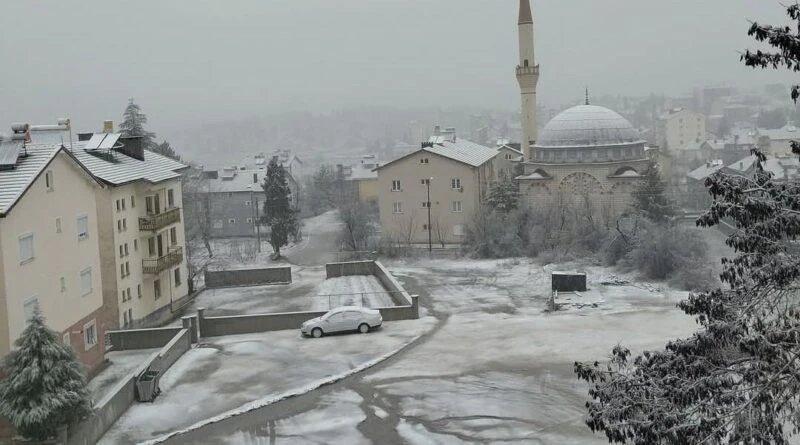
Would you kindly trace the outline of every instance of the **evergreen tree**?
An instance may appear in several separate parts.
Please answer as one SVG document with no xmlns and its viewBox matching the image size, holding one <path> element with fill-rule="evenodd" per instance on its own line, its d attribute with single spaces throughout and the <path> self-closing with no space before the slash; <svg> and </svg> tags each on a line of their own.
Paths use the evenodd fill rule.
<svg viewBox="0 0 800 445">
<path fill-rule="evenodd" d="M 697 221 L 700 226 L 712 226 L 726 218 L 735 228 L 725 243 L 736 251 L 734 259 L 722 259 L 723 271 L 720 277 L 727 287 L 707 292 L 693 293 L 678 305 L 686 314 L 694 317 L 700 326 L 692 336 L 669 342 L 663 350 L 649 351 L 634 357 L 626 347 L 615 346 L 609 363 L 575 364 L 575 371 L 581 379 L 591 383 L 587 425 L 594 431 L 603 431 L 611 442 L 643 444 L 731 443 L 744 444 L 787 444 L 800 427 L 800 362 L 800 311 L 797 304 L 800 287 L 800 256 L 792 241 L 800 237 L 800 181 L 792 179 L 778 181 L 762 168 L 767 157 L 756 149 L 755 173 L 751 176 L 719 174 L 707 178 L 705 185 L 715 199 L 709 210 Z M 748 51 L 741 57 L 747 66 L 766 68 L 784 67 L 800 72 L 800 3 L 785 6 L 794 27 L 776 27 L 753 24 L 748 34 L 773 47 L 776 52 Z M 800 85 L 794 85 L 791 94 L 795 103 L 800 95 Z M 793 153 L 800 154 L 800 144 L 793 141 Z"/>
<path fill-rule="evenodd" d="M 287 182 L 285 169 L 274 158 L 268 164 L 267 173 L 263 186 L 266 196 L 263 219 L 270 228 L 270 243 L 273 248 L 275 258 L 280 258 L 280 248 L 288 244 L 289 236 L 295 234 L 298 228 L 297 212 L 291 207 L 291 191 Z"/>
<path fill-rule="evenodd" d="M 643 180 L 632 193 L 633 202 L 632 207 L 642 214 L 647 219 L 658 224 L 664 224 L 670 221 L 677 213 L 675 203 L 666 195 L 666 186 L 664 182 L 661 178 L 657 164 L 651 163 L 647 171 Z"/>
<path fill-rule="evenodd" d="M 510 178 L 505 178 L 505 179 L 495 184 L 490 190 L 486 202 L 493 210 L 507 213 L 518 208 L 520 195 L 518 183 L 514 180 Z"/>
<path fill-rule="evenodd" d="M 8 419 L 20 434 L 27 438 L 42 441 L 56 436 L 60 428 L 79 420 L 91 412 L 91 399 L 82 367 L 78 362 L 72 349 L 60 342 L 57 334 L 48 328 L 37 306 L 33 315 L 15 345 L 17 349 L 11 351 L 4 359 L 3 367 L 7 375 L 0 383 L 0 414 Z"/>
<path fill-rule="evenodd" d="M 123 114 L 123 121 L 119 127 L 120 132 L 125 136 L 142 136 L 142 147 L 149 150 L 154 150 L 157 144 L 155 142 L 155 133 L 146 131 L 144 126 L 147 122 L 147 116 L 141 110 L 138 104 L 131 98 Z"/>
<path fill-rule="evenodd" d="M 175 152 L 167 141 L 164 141 L 160 144 L 156 144 L 152 151 L 175 160 L 180 161 L 180 156 Z"/>
</svg>

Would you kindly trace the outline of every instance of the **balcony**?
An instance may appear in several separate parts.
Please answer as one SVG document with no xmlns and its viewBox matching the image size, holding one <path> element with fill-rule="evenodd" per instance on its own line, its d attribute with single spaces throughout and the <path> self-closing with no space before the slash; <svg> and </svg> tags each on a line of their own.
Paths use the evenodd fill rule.
<svg viewBox="0 0 800 445">
<path fill-rule="evenodd" d="M 161 213 L 139 218 L 139 227 L 141 231 L 157 231 L 169 225 L 180 221 L 180 208 L 175 207 L 166 210 Z"/>
<path fill-rule="evenodd" d="M 174 247 L 168 249 L 166 254 L 160 257 L 151 259 L 143 259 L 142 261 L 143 273 L 148 274 L 158 274 L 165 270 L 183 263 L 183 251 L 182 247 Z"/>
</svg>

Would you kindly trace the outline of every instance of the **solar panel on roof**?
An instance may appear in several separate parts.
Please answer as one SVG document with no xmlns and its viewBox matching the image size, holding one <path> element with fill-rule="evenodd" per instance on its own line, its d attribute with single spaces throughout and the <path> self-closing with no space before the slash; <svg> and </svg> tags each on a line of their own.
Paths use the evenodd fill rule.
<svg viewBox="0 0 800 445">
<path fill-rule="evenodd" d="M 19 153 L 19 148 L 17 144 L 13 143 L 0 143 L 0 168 L 6 168 L 15 167 Z"/>
<path fill-rule="evenodd" d="M 90 150 L 94 150 L 98 149 L 105 138 L 108 135 L 104 133 L 99 133 L 93 135 L 89 141 L 85 144 L 85 149 Z"/>
<path fill-rule="evenodd" d="M 111 133 L 106 135 L 105 139 L 103 140 L 99 146 L 100 149 L 109 149 L 113 147 L 116 143 L 120 137 L 120 133 Z"/>
</svg>

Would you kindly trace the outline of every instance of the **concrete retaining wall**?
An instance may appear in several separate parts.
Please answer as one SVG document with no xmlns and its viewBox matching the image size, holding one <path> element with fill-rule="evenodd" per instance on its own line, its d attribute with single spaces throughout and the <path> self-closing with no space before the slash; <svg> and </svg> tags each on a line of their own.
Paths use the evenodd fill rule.
<svg viewBox="0 0 800 445">
<path fill-rule="evenodd" d="M 167 328 L 135 329 L 112 331 L 107 332 L 110 336 L 113 350 L 118 351 L 136 349 L 147 349 L 164 347 L 183 328 L 179 327 L 165 327 Z"/>
<path fill-rule="evenodd" d="M 351 262 L 326 263 L 326 279 L 344 276 L 361 275 L 374 275 L 376 261 L 355 261 Z"/>
<path fill-rule="evenodd" d="M 292 280 L 290 267 L 276 267 L 272 268 L 250 269 L 219 271 L 205 271 L 205 286 L 208 288 L 240 286 L 287 283 L 291 283 Z"/>
<path fill-rule="evenodd" d="M 375 275 L 397 305 L 412 305 L 411 297 L 385 267 L 378 261 L 355 261 L 349 262 L 330 263 L 326 264 L 326 279 L 344 276 L 363 275 Z"/>
<path fill-rule="evenodd" d="M 66 445 L 95 445 L 105 433 L 124 413 L 135 402 L 135 384 L 137 376 L 149 368 L 158 369 L 164 374 L 191 346 L 191 338 L 190 331 L 186 329 L 178 329 L 176 333 L 159 352 L 154 353 L 135 370 L 121 381 L 101 400 L 95 405 L 93 414 L 86 420 L 70 428 Z"/>
<path fill-rule="evenodd" d="M 209 337 L 263 332 L 280 330 L 299 329 L 302 323 L 310 319 L 318 317 L 327 313 L 323 311 L 321 312 L 301 312 L 247 315 L 219 317 L 203 317 L 200 321 L 200 337 Z"/>
</svg>

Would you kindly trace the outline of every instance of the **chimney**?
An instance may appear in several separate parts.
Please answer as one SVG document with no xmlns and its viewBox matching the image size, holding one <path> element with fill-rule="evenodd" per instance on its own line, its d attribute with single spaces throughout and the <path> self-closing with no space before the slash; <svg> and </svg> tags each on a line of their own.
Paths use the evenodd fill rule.
<svg viewBox="0 0 800 445">
<path fill-rule="evenodd" d="M 86 141 L 90 140 L 94 133 L 88 132 L 90 133 L 77 133 L 78 141 Z"/>
<path fill-rule="evenodd" d="M 118 151 L 128 156 L 141 161 L 144 161 L 144 150 L 142 144 L 143 136 L 123 136 L 118 139 L 122 142 L 123 146 L 122 148 L 118 149 Z"/>
<path fill-rule="evenodd" d="M 104 120 L 103 123 L 103 132 L 106 133 L 113 133 L 113 127 L 114 129 L 113 121 L 111 120 Z"/>
<path fill-rule="evenodd" d="M 253 183 L 256 184 L 258 183 L 258 177 L 257 173 L 253 173 Z"/>
<path fill-rule="evenodd" d="M 441 127 L 438 125 L 437 124 L 434 128 L 434 136 L 440 136 L 441 134 Z"/>
</svg>

